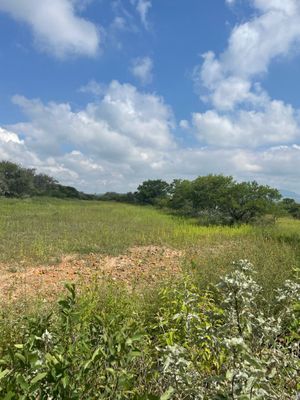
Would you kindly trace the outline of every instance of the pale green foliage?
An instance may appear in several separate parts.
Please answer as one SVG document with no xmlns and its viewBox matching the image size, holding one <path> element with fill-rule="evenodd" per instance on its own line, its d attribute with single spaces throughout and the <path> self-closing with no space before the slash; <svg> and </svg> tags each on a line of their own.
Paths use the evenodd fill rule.
<svg viewBox="0 0 300 400">
<path fill-rule="evenodd" d="M 298 279 L 286 281 L 282 288 L 277 291 L 277 308 L 269 307 L 265 302 L 262 289 L 255 281 L 253 264 L 246 260 L 241 260 L 233 264 L 233 271 L 225 276 L 218 285 L 212 286 L 210 291 L 200 290 L 190 276 L 176 283 L 163 287 L 152 304 L 137 307 L 136 300 L 114 286 L 108 296 L 102 298 L 98 291 L 92 291 L 77 299 L 74 285 L 67 285 L 68 295 L 58 303 L 58 308 L 54 315 L 30 318 L 22 329 L 24 337 L 16 343 L 3 347 L 0 362 L 0 398 L 13 400 L 22 399 L 49 399 L 174 400 L 289 400 L 295 398 L 299 389 L 300 353 L 299 349 L 300 329 L 300 283 Z"/>
<path fill-rule="evenodd" d="M 253 265 L 245 259 L 234 264 L 235 270 L 224 278 L 218 286 L 219 294 L 221 301 L 221 309 L 212 308 L 206 305 L 200 309 L 193 300 L 195 296 L 192 287 L 186 296 L 182 308 L 188 310 L 185 315 L 185 323 L 190 325 L 193 320 L 193 330 L 187 329 L 185 338 L 179 343 L 173 343 L 165 348 L 163 373 L 173 386 L 177 388 L 177 399 L 262 399 L 276 399 L 287 400 L 296 395 L 297 381 L 300 369 L 299 354 L 299 336 L 289 341 L 287 328 L 295 325 L 299 318 L 296 314 L 293 305 L 300 300 L 300 286 L 298 282 L 287 281 L 280 293 L 280 300 L 285 302 L 280 305 L 280 310 L 276 318 L 270 312 L 263 312 L 260 305 L 263 300 L 261 296 L 262 290 L 253 279 Z M 207 350 L 212 357 L 210 361 L 210 370 L 205 374 L 203 359 L 198 365 L 198 354 L 199 348 Z"/>
</svg>

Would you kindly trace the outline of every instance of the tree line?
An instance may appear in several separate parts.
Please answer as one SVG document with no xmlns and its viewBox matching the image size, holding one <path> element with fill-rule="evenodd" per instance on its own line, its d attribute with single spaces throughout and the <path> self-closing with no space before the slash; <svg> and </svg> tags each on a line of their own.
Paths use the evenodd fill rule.
<svg viewBox="0 0 300 400">
<path fill-rule="evenodd" d="M 35 169 L 28 169 L 9 161 L 2 161 L 0 164 L 0 196 L 16 198 L 39 196 L 45 196 L 61 198 L 92 199 L 94 195 L 88 195 L 79 191 L 73 187 L 61 185 L 57 180 L 45 174 L 37 173 Z"/>
<path fill-rule="evenodd" d="M 300 219 L 300 205 L 295 200 L 287 198 L 282 199 L 278 190 L 265 185 L 259 185 L 256 181 L 248 182 L 237 182 L 231 176 L 215 175 L 200 176 L 194 180 L 185 180 L 177 179 L 170 183 L 160 179 L 154 180 L 148 180 L 139 185 L 136 191 L 123 194 L 112 192 L 108 192 L 102 195 L 93 195 L 80 192 L 73 187 L 61 185 L 57 180 L 45 174 L 37 173 L 35 169 L 29 169 L 8 161 L 1 161 L 0 166 L 0 196 L 21 198 L 25 197 L 42 196 L 91 200 L 112 201 L 143 205 L 150 205 L 169 210 L 171 212 L 179 215 L 196 218 L 204 225 L 220 224 L 225 225 L 232 225 L 238 223 L 248 223 L 259 219 L 265 215 L 274 215 L 285 214 Z"/>
<path fill-rule="evenodd" d="M 275 217 L 279 215 L 290 215 L 296 218 L 300 218 L 300 204 L 296 203 L 294 199 L 283 199 L 279 191 L 266 185 L 259 185 L 256 181 L 248 182 L 237 182 L 231 176 L 217 175 L 211 175 L 204 176 L 200 176 L 194 180 L 185 180 L 177 179 L 170 183 L 160 179 L 156 180 L 148 180 L 142 183 L 134 193 L 130 192 L 125 194 L 121 194 L 110 192 L 100 196 L 100 200 L 104 200 L 124 202 L 143 205 L 152 205 L 161 208 L 167 209 L 173 213 L 184 216 L 197 218 L 202 225 L 212 225 L 216 224 L 227 225 L 232 225 L 238 223 L 247 223 L 260 220 L 263 216 L 267 215 Z"/>
</svg>

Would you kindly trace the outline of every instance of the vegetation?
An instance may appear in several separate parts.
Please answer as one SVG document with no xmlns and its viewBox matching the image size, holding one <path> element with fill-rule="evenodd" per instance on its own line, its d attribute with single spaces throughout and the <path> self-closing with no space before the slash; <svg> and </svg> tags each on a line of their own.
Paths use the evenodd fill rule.
<svg viewBox="0 0 300 400">
<path fill-rule="evenodd" d="M 68 186 L 64 186 L 60 184 L 53 178 L 45 174 L 37 174 L 34 169 L 27 169 L 8 161 L 2 161 L 0 164 L 0 196 L 15 198 L 38 196 L 46 196 L 62 198 L 67 198 L 88 199 L 93 198 L 93 196 L 78 192 L 75 188 Z"/>
<path fill-rule="evenodd" d="M 136 193 L 128 193 L 124 195 L 110 194 L 108 193 L 101 198 L 104 200 L 122 201 L 144 205 L 154 205 L 172 210 L 172 212 L 183 216 L 196 217 L 202 225 L 231 225 L 239 223 L 247 223 L 255 221 L 263 215 L 274 213 L 277 208 L 277 203 L 281 197 L 277 189 L 274 189 L 267 186 L 260 185 L 256 182 L 244 182 L 238 183 L 232 177 L 228 177 L 221 175 L 210 175 L 199 177 L 193 181 L 183 180 L 175 180 L 170 184 L 161 180 L 149 180 L 142 183 L 138 188 Z"/>
<path fill-rule="evenodd" d="M 282 209 L 288 213 L 291 216 L 296 219 L 300 219 L 300 204 L 297 203 L 294 199 L 286 198 L 282 200 L 280 206 L 281 204 Z"/>
<path fill-rule="evenodd" d="M 193 181 L 175 181 L 170 185 L 160 180 L 144 182 L 135 194 L 120 195 L 112 192 L 105 196 L 113 202 L 70 199 L 56 199 L 48 192 L 59 185 L 45 177 L 8 166 L 12 171 L 0 185 L 5 196 L 0 199 L 0 270 L 12 277 L 33 264 L 54 264 L 67 254 L 120 254 L 130 247 L 150 245 L 165 246 L 182 250 L 182 270 L 176 277 L 128 288 L 123 282 L 104 278 L 77 289 L 73 283 L 66 283 L 66 294 L 56 303 L 38 298 L 33 301 L 24 296 L 15 303 L 3 302 L 0 314 L 0 397 L 6 400 L 64 399 L 157 400 L 240 400 L 269 399 L 288 400 L 300 393 L 300 271 L 300 222 L 294 216 L 295 203 L 286 199 L 280 201 L 276 190 L 254 183 L 237 183 L 231 177 L 215 176 L 200 177 Z M 270 225 L 264 221 L 265 212 L 283 216 Z M 67 197 L 72 196 L 72 190 L 60 187 Z M 245 224 L 259 218 L 260 224 Z M 199 226 L 198 219 L 210 226 Z"/>
<path fill-rule="evenodd" d="M 156 180 L 148 180 L 139 185 L 135 193 L 130 192 L 125 194 L 121 194 L 113 192 L 108 192 L 102 195 L 90 195 L 79 192 L 73 187 L 61 185 L 53 178 L 45 174 L 37 174 L 34 169 L 27 169 L 8 161 L 1 161 L 0 166 L 0 196 L 15 198 L 42 196 L 91 200 L 111 201 L 143 205 L 154 205 L 182 216 L 197 218 L 201 225 L 232 225 L 258 221 L 263 215 L 270 214 L 275 215 L 287 213 L 295 218 L 300 218 L 300 206 L 292 199 L 284 199 L 279 203 L 281 196 L 278 190 L 254 182 L 236 182 L 231 176 L 215 175 L 201 176 L 192 181 L 184 180 L 175 180 L 170 184 L 160 179 Z"/>
<path fill-rule="evenodd" d="M 294 398 L 300 387 L 299 374 L 300 281 L 288 281 L 276 292 L 277 310 L 266 303 L 261 288 L 254 280 L 254 267 L 244 259 L 234 264 L 234 270 L 208 291 L 200 290 L 190 277 L 165 285 L 154 293 L 129 295 L 114 285 L 106 288 L 105 292 L 96 287 L 77 299 L 74 285 L 66 285 L 70 294 L 58 302 L 58 308 L 51 314 L 44 314 L 23 319 L 10 343 L 7 339 L 0 349 L 0 394 L 2 399 L 112 399 L 160 400 L 173 399 L 203 400 L 220 399 L 276 399 L 281 400 Z"/>
</svg>

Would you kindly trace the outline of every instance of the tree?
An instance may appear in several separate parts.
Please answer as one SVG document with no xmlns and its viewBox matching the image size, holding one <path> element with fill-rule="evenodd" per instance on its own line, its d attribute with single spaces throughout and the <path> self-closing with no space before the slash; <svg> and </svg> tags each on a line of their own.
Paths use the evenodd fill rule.
<svg viewBox="0 0 300 400">
<path fill-rule="evenodd" d="M 34 194 L 34 179 L 35 169 L 27 169 L 23 168 L 16 164 L 8 161 L 2 161 L 0 164 L 0 193 L 7 197 L 15 197 L 28 196 Z"/>
<path fill-rule="evenodd" d="M 182 181 L 178 180 L 174 181 L 171 187 L 171 198 L 169 202 L 171 208 L 175 209 L 180 213 L 192 216 L 199 217 L 202 223 L 209 224 L 222 224 L 247 223 L 264 214 L 273 212 L 276 203 L 281 197 L 278 191 L 267 186 L 260 185 L 256 182 L 247 182 L 237 183 L 231 176 L 215 175 L 199 176 L 195 181 Z"/>
<path fill-rule="evenodd" d="M 45 174 L 36 174 L 35 169 L 27 169 L 9 161 L 2 161 L 0 164 L 0 196 L 11 197 L 18 197 L 39 195 L 40 196 L 49 196 L 65 198 L 82 198 L 82 194 L 72 187 L 61 185 L 53 178 Z"/>
<path fill-rule="evenodd" d="M 248 223 L 265 214 L 274 212 L 276 203 L 281 197 L 279 191 L 268 186 L 260 185 L 255 181 L 251 182 L 235 183 L 230 189 L 227 200 L 220 208 L 231 217 L 231 223 L 242 222 Z"/>
<path fill-rule="evenodd" d="M 169 207 L 175 210 L 183 215 L 194 215 L 194 210 L 192 200 L 192 182 L 188 180 L 175 179 L 170 186 L 170 198 L 168 203 Z"/>
<path fill-rule="evenodd" d="M 300 204 L 298 203 L 293 199 L 288 198 L 284 198 L 281 202 L 281 204 L 280 204 L 283 209 L 284 210 L 293 217 L 297 219 L 300 219 Z"/>
<path fill-rule="evenodd" d="M 53 178 L 45 174 L 38 174 L 34 176 L 34 182 L 35 190 L 37 195 L 51 195 L 52 192 L 57 188 L 58 182 Z"/>
<path fill-rule="evenodd" d="M 170 189 L 170 185 L 166 182 L 159 179 L 160 180 L 149 180 L 145 181 L 139 186 L 135 195 L 138 202 L 142 204 L 149 204 L 154 205 L 160 200 L 167 197 L 169 193 Z"/>
<path fill-rule="evenodd" d="M 230 190 L 234 187 L 235 183 L 231 176 L 215 175 L 209 174 L 211 175 L 203 176 L 199 177 L 192 182 L 191 195 L 191 199 L 195 210 L 214 209 L 216 210 L 221 208 L 223 206 L 228 202 Z"/>
</svg>

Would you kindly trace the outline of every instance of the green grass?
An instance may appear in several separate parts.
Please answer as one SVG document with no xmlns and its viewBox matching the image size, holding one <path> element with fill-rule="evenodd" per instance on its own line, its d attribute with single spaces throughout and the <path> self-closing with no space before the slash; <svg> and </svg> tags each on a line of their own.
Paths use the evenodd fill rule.
<svg viewBox="0 0 300 400">
<path fill-rule="evenodd" d="M 152 208 L 101 202 L 71 201 L 47 199 L 13 200 L 1 199 L 0 204 L 0 261 L 5 262 L 19 261 L 38 262 L 48 262 L 51 258 L 73 253 L 97 253 L 118 254 L 132 246 L 139 246 L 152 244 L 173 246 L 177 248 L 185 248 L 206 240 L 215 241 L 219 238 L 226 239 L 243 235 L 251 231 L 249 227 L 230 228 L 226 227 L 202 228 L 189 221 L 164 214 Z"/>
<path fill-rule="evenodd" d="M 153 208 L 114 203 L 78 201 L 38 198 L 25 200 L 7 199 L 0 199 L 0 261 L 16 268 L 21 262 L 23 266 L 57 262 L 63 255 L 76 253 L 80 254 L 97 253 L 116 255 L 133 246 L 156 245 L 163 245 L 185 250 L 186 255 L 185 266 L 194 272 L 196 277 L 202 285 L 218 280 L 220 275 L 228 271 L 233 260 L 248 259 L 254 263 L 258 272 L 258 277 L 263 286 L 272 290 L 291 274 L 292 269 L 299 266 L 300 254 L 300 222 L 289 219 L 281 219 L 275 226 L 267 227 L 242 226 L 238 227 L 201 227 L 193 221 L 168 215 Z"/>
<path fill-rule="evenodd" d="M 183 270 L 189 274 L 159 282 L 155 286 L 138 288 L 131 292 L 120 282 L 101 281 L 86 288 L 75 303 L 70 296 L 56 306 L 51 302 L 33 302 L 27 303 L 26 299 L 13 303 L 4 304 L 0 313 L 0 397 L 14 399 L 23 398 L 34 399 L 45 389 L 47 380 L 53 398 L 74 398 L 75 389 L 80 396 L 89 399 L 98 398 L 99 388 L 104 391 L 101 398 L 110 400 L 123 399 L 159 399 L 172 383 L 160 375 L 162 359 L 165 355 L 170 341 L 186 346 L 194 362 L 205 353 L 200 349 L 204 342 L 197 343 L 198 333 L 191 336 L 192 342 L 185 342 L 188 322 L 177 318 L 180 312 L 187 317 L 186 310 L 195 302 L 195 292 L 204 303 L 200 303 L 193 312 L 199 313 L 200 329 L 205 324 L 204 338 L 208 340 L 208 354 L 219 355 L 224 341 L 223 325 L 219 330 L 218 336 L 212 341 L 207 333 L 208 326 L 214 333 L 215 319 L 206 324 L 207 315 L 214 316 L 203 290 L 232 270 L 232 260 L 249 259 L 255 266 L 255 279 L 263 288 L 264 301 L 254 306 L 253 315 L 260 309 L 270 312 L 277 321 L 277 305 L 274 301 L 274 292 L 286 279 L 291 277 L 293 268 L 300 267 L 300 221 L 281 218 L 275 226 L 201 227 L 193 221 L 168 215 L 153 208 L 101 202 L 72 201 L 42 198 L 24 200 L 0 199 L 0 263 L 8 264 L 11 271 L 17 271 L 18 267 L 58 261 L 61 256 L 72 253 L 85 254 L 92 252 L 116 255 L 133 246 L 162 245 L 184 250 Z M 218 382 L 215 369 L 219 361 L 210 356 L 198 365 L 203 369 L 204 378 L 210 376 Z M 52 343 L 44 343 L 42 337 L 45 332 L 50 332 L 54 339 Z M 276 362 L 279 372 L 274 381 L 279 378 L 290 383 L 292 379 L 282 378 L 281 363 Z M 232 362 L 223 359 L 225 375 Z M 254 349 L 261 340 L 260 336 L 254 339 Z M 195 398 L 179 395 L 171 399 Z M 271 347 L 267 345 L 267 350 L 258 355 L 269 353 Z M 36 363 L 37 354 L 44 361 Z M 220 304 L 218 295 L 216 299 L 217 311 Z M 151 398 L 144 393 L 155 393 Z M 133 397 L 133 392 L 143 397 Z M 229 334 L 237 335 L 235 329 Z M 290 363 L 290 353 L 286 354 Z M 33 380 L 42 378 L 37 383 Z M 134 353 L 137 359 L 132 359 Z"/>
</svg>

